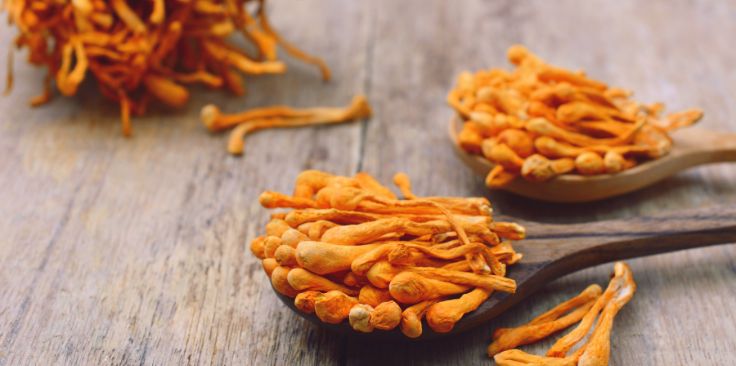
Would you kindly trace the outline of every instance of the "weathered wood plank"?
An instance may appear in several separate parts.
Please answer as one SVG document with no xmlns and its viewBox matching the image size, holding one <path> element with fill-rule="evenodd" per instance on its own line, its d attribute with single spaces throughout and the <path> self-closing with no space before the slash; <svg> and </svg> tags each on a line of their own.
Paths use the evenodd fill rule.
<svg viewBox="0 0 736 366">
<path fill-rule="evenodd" d="M 305 2 L 272 1 L 273 22 L 288 38 L 327 59 L 335 74 L 335 81 L 324 85 L 311 68 L 291 61 L 288 75 L 249 80 L 246 99 L 199 90 L 186 110 L 172 113 L 162 109 L 135 121 L 135 138 L 126 140 L 119 135 L 117 108 L 102 101 L 91 85 L 83 88 L 79 98 L 60 98 L 40 109 L 30 110 L 24 102 L 39 91 L 42 74 L 16 59 L 16 88 L 11 96 L 0 99 L 0 292 L 0 364 L 440 364 L 489 364 L 484 352 L 493 327 L 520 324 L 593 282 L 605 283 L 612 266 L 601 266 L 560 279 L 489 326 L 452 339 L 420 344 L 371 344 L 328 334 L 298 318 L 275 298 L 259 265 L 242 244 L 259 233 L 267 217 L 255 200 L 262 189 L 289 191 L 295 175 L 304 168 L 319 168 L 346 175 L 364 169 L 387 183 L 396 171 L 407 171 L 420 194 L 486 195 L 481 179 L 473 176 L 454 156 L 444 133 L 451 111 L 444 103 L 445 95 L 460 70 L 505 65 L 505 49 L 512 43 L 523 43 L 553 63 L 586 70 L 596 78 L 633 89 L 643 101 L 664 101 L 672 110 L 699 105 L 707 111 L 702 127 L 736 131 L 736 108 L 731 101 L 736 92 L 736 54 L 727 35 L 736 33 L 733 2 L 636 1 L 393 1 L 353 2 L 322 0 Z M 736 315 L 724 310 L 736 306 L 736 248 L 732 245 L 671 254 L 630 261 L 640 288 L 634 300 L 621 312 L 614 327 L 613 364 L 732 364 L 736 359 L 733 340 L 736 335 Z M 577 222 L 637 215 L 736 201 L 736 166 L 724 164 L 690 170 L 648 189 L 616 199 L 581 205 L 544 204 L 501 193 L 489 193 L 498 213 L 535 221 Z M 229 112 L 263 104 L 342 105 L 359 91 L 367 92 L 377 114 L 369 123 L 310 129 L 267 131 L 248 137 L 244 158 L 230 158 L 224 151 L 224 137 L 207 134 L 196 119 L 200 106 L 214 100 Z M 4 25 L 0 31 L 0 50 L 9 46 L 11 31 Z M 552 343 L 548 341 L 524 349 L 540 353 Z"/>
</svg>

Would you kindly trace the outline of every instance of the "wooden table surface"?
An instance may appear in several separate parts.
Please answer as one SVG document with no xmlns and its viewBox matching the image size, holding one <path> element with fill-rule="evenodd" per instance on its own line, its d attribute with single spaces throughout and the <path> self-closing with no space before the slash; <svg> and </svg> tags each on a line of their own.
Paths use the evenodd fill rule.
<svg viewBox="0 0 736 366">
<path fill-rule="evenodd" d="M 314 168 L 347 175 L 366 170 L 388 184 L 395 171 L 406 171 L 414 180 L 416 193 L 428 195 L 487 195 L 501 214 L 537 221 L 576 222 L 659 213 L 717 204 L 736 204 L 736 165 L 721 164 L 690 170 L 640 192 L 597 203 L 573 205 L 546 204 L 485 190 L 482 182 L 454 157 L 445 128 L 452 111 L 445 105 L 445 95 L 460 70 L 506 65 L 505 49 L 520 42 L 554 64 L 586 70 L 596 78 L 633 89 L 641 101 L 664 101 L 671 111 L 699 105 L 707 112 L 701 128 L 736 131 L 736 47 L 736 1 L 406 1 L 274 0 L 270 7 L 275 26 L 305 49 L 324 56 L 334 71 L 334 82 L 323 84 L 313 69 L 291 59 L 288 75 L 248 79 L 248 94 L 244 99 L 199 89 L 186 109 L 172 113 L 162 108 L 134 121 L 135 135 L 130 140 L 120 136 L 117 107 L 103 100 L 90 84 L 75 98 L 58 98 L 42 108 L 30 109 L 25 101 L 39 92 L 44 72 L 24 65 L 25 53 L 16 55 L 16 89 L 0 102 L 0 365 L 44 364 L 158 364 L 349 365 L 424 364 L 455 365 L 490 364 L 485 352 L 493 327 L 519 324 L 594 282 L 604 284 L 613 266 L 603 265 L 558 280 L 493 323 L 452 339 L 418 344 L 368 343 L 327 333 L 292 313 L 275 297 L 260 266 L 243 243 L 260 234 L 268 216 L 255 199 L 264 188 L 289 192 L 299 170 Z M 733 365 L 736 361 L 736 245 L 725 245 L 629 261 L 640 288 L 632 302 L 622 310 L 613 327 L 612 365 Z M 248 138 L 244 157 L 231 157 L 225 151 L 225 136 L 208 134 L 198 120 L 198 110 L 207 102 L 217 102 L 227 111 L 278 103 L 301 106 L 346 104 L 354 93 L 366 93 L 376 110 L 372 120 L 338 126 L 261 132 Z M 14 33 L 4 24 L 0 30 L 0 49 L 6 50 Z M 551 341 L 524 348 L 541 354 Z"/>
</svg>

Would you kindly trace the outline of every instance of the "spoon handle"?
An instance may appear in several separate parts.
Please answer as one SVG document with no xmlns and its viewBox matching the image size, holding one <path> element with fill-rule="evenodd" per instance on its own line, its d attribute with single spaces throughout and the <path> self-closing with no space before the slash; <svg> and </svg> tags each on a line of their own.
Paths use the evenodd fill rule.
<svg viewBox="0 0 736 366">
<path fill-rule="evenodd" d="M 585 268 L 608 262 L 680 250 L 727 243 L 736 243 L 736 203 L 727 205 L 683 211 L 659 216 L 625 219 L 582 224 L 562 225 L 528 224 L 527 231 L 531 233 L 528 239 L 515 244 L 519 252 L 529 254 L 525 259 L 526 263 L 544 266 L 547 274 L 553 278 Z"/>
<path fill-rule="evenodd" d="M 681 155 L 677 157 L 683 164 L 688 163 L 689 166 L 711 163 L 736 161 L 736 133 L 714 131 L 699 129 L 685 129 L 674 133 L 673 136 L 675 149 L 672 154 Z"/>
</svg>

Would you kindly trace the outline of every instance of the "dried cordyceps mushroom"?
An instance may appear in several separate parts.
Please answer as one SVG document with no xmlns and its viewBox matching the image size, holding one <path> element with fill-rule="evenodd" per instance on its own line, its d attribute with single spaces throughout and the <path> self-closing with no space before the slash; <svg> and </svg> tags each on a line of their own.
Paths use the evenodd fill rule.
<svg viewBox="0 0 736 366">
<path fill-rule="evenodd" d="M 502 351 L 514 348 L 518 346 L 536 342 L 572 325 L 580 321 L 600 295 L 602 291 L 598 285 L 591 285 L 579 295 L 561 304 L 531 321 L 529 324 L 520 327 L 509 329 L 501 328 L 496 330 L 493 336 L 494 340 L 488 348 L 488 355 L 494 355 Z"/>
<path fill-rule="evenodd" d="M 221 113 L 217 107 L 211 104 L 204 107 L 201 111 L 201 118 L 206 127 L 212 131 L 220 131 L 235 126 L 230 135 L 227 150 L 234 155 L 242 154 L 244 147 L 244 137 L 249 133 L 268 128 L 279 128 L 340 123 L 360 119 L 369 118 L 372 112 L 367 100 L 362 94 L 354 97 L 349 106 L 342 108 L 331 108 L 323 107 L 315 108 L 295 109 L 284 106 L 276 106 L 252 109 L 242 113 L 226 115 Z"/>
<path fill-rule="evenodd" d="M 614 274 L 604 292 L 598 285 L 591 285 L 578 295 L 534 319 L 527 324 L 516 328 L 501 328 L 494 331 L 492 344 L 488 348 L 488 354 L 499 366 L 538 365 L 557 366 L 590 365 L 602 366 L 607 365 L 610 355 L 610 334 L 613 324 L 613 319 L 619 310 L 633 297 L 636 287 L 630 268 L 624 262 L 616 262 L 614 266 Z M 546 356 L 539 356 L 528 354 L 513 347 L 536 342 L 577 322 L 578 326 L 558 340 L 548 351 Z M 567 354 L 571 349 L 588 335 L 594 323 L 595 327 L 586 342 L 570 355 Z"/>
<path fill-rule="evenodd" d="M 260 203 L 267 208 L 281 208 L 289 210 L 275 215 L 266 226 L 266 235 L 255 238 L 250 246 L 254 255 L 261 259 L 276 291 L 294 299 L 295 308 L 306 313 L 315 313 L 323 322 L 340 323 L 347 318 L 352 328 L 360 332 L 395 329 L 399 326 L 407 337 L 416 338 L 422 335 L 422 319 L 426 316 L 428 325 L 436 332 L 449 332 L 464 314 L 473 311 L 495 291 L 515 292 L 515 281 L 505 277 L 506 267 L 519 261 L 522 255 L 515 252 L 509 240 L 524 239 L 525 229 L 517 224 L 493 221 L 490 203 L 484 198 L 418 197 L 412 192 L 410 179 L 401 172 L 393 178 L 404 199 L 400 199 L 389 189 L 364 172 L 351 177 L 344 177 L 313 170 L 303 172 L 297 177 L 293 195 L 267 191 L 260 196 Z"/>
<path fill-rule="evenodd" d="M 589 78 L 581 71 L 571 71 L 549 65 L 522 46 L 516 45 L 508 49 L 508 59 L 517 68 L 511 72 L 501 69 L 482 70 L 473 74 L 466 72 L 459 75 L 455 88 L 448 93 L 448 102 L 465 122 L 457 137 L 457 143 L 469 153 L 483 156 L 496 165 L 486 177 L 486 184 L 492 188 L 502 187 L 520 175 L 529 181 L 544 182 L 559 175 L 573 172 L 583 175 L 614 174 L 630 168 L 645 160 L 658 158 L 668 153 L 673 143 L 667 132 L 694 124 L 702 118 L 703 112 L 695 108 L 660 117 L 664 104 L 643 105 L 631 99 L 631 93 Z"/>
<path fill-rule="evenodd" d="M 152 98 L 172 107 L 181 107 L 189 100 L 189 92 L 184 85 L 201 84 L 210 88 L 225 88 L 238 95 L 245 93 L 241 75 L 278 74 L 286 72 L 286 65 L 276 58 L 279 46 L 292 56 L 317 66 L 326 81 L 330 78 L 329 70 L 323 61 L 300 50 L 282 38 L 271 25 L 265 13 L 265 0 L 195 0 L 189 1 L 167 0 L 139 1 L 113 0 L 80 0 L 68 1 L 36 0 L 6 0 L 4 6 L 12 23 L 16 24 L 20 32 L 15 41 L 16 46 L 28 48 L 30 63 L 47 68 L 44 92 L 30 101 L 33 106 L 47 102 L 52 96 L 52 80 L 61 94 L 68 96 L 75 94 L 81 82 L 91 73 L 102 94 L 120 104 L 123 135 L 130 135 L 132 131 L 129 118 L 130 114 L 143 114 Z M 256 52 L 249 52 L 235 45 L 231 38 L 235 34 L 242 34 Z"/>
</svg>

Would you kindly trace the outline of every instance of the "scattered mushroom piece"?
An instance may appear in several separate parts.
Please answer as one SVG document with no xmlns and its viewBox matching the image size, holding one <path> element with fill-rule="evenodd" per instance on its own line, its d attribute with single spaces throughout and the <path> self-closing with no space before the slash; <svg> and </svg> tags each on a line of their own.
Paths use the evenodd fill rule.
<svg viewBox="0 0 736 366">
<path fill-rule="evenodd" d="M 579 365 L 607 365 L 610 357 L 610 335 L 614 317 L 631 298 L 636 290 L 636 286 L 633 280 L 630 270 L 626 264 L 622 263 L 617 263 L 615 268 L 616 276 L 624 282 L 618 290 L 615 295 L 606 305 L 601 314 L 598 322 L 579 360 Z"/>
<path fill-rule="evenodd" d="M 445 333 L 451 331 L 456 323 L 467 313 L 475 310 L 490 296 L 491 290 L 482 289 L 476 288 L 457 299 L 447 300 L 438 302 L 432 305 L 428 308 L 426 316 L 428 325 L 436 332 L 441 333 Z"/>
<path fill-rule="evenodd" d="M 565 302 L 536 318 L 528 324 L 515 328 L 505 328 L 497 329 L 493 335 L 493 341 L 489 346 L 487 351 L 490 357 L 500 352 L 522 345 L 533 343 L 563 329 L 564 329 L 581 320 L 593 304 L 600 294 L 601 290 L 599 286 L 594 285 L 588 287 L 579 295 Z"/>
<path fill-rule="evenodd" d="M 373 114 L 366 98 L 359 94 L 353 100 L 350 105 L 344 108 L 315 108 L 294 114 L 302 114 L 291 117 L 282 117 L 277 115 L 282 112 L 278 110 L 275 116 L 269 116 L 267 112 L 273 108 L 283 108 L 281 107 L 269 107 L 256 115 L 267 115 L 264 117 L 245 119 L 243 115 L 222 115 L 214 105 L 204 106 L 201 113 L 201 119 L 206 126 L 211 129 L 225 128 L 237 124 L 230 134 L 228 141 L 228 152 L 234 155 L 242 154 L 244 147 L 244 137 L 248 134 L 255 131 L 268 128 L 297 127 L 310 125 L 331 124 L 341 123 L 353 120 L 368 118 Z"/>
<path fill-rule="evenodd" d="M 630 268 L 624 262 L 616 262 L 614 266 L 614 274 L 605 291 L 596 285 L 591 285 L 578 295 L 534 319 L 526 325 L 516 328 L 507 328 L 497 329 L 493 335 L 494 340 L 488 349 L 488 354 L 500 365 L 516 366 L 521 365 L 607 365 L 610 357 L 610 335 L 614 316 L 633 297 L 636 287 Z M 535 342 L 569 325 L 570 321 L 575 318 L 579 320 L 578 326 L 557 341 L 548 351 L 546 356 L 535 356 L 512 347 Z M 566 353 L 587 336 L 594 323 L 595 327 L 587 342 L 578 347 L 576 351 L 569 355 Z"/>
</svg>

